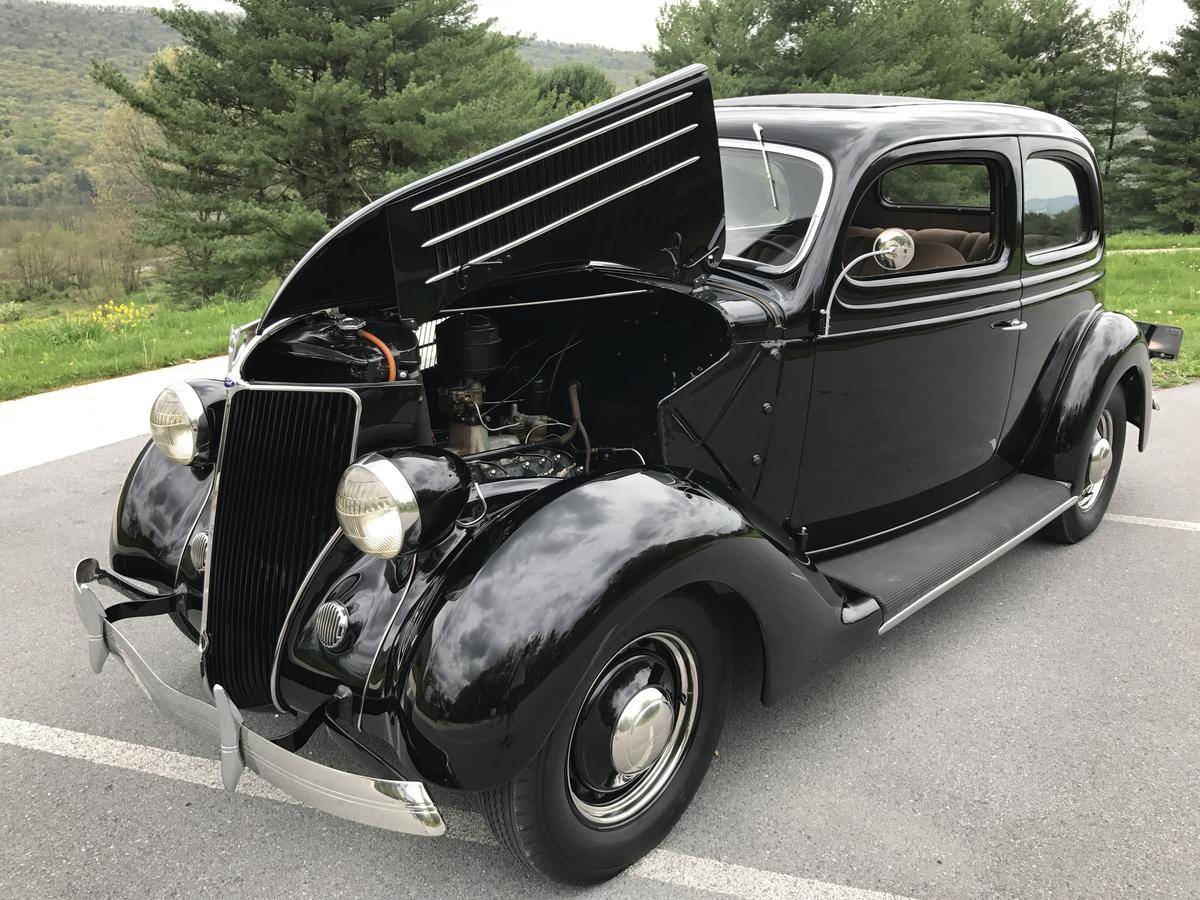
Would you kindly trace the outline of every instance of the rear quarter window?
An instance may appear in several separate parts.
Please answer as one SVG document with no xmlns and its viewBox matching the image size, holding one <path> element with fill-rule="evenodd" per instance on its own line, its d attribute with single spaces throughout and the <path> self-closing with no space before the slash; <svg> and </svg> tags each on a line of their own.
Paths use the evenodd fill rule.
<svg viewBox="0 0 1200 900">
<path fill-rule="evenodd" d="M 1024 248 L 1027 256 L 1085 243 L 1091 232 L 1079 185 L 1086 184 L 1083 174 L 1073 166 L 1056 159 L 1036 157 L 1026 160 L 1024 168 Z"/>
</svg>

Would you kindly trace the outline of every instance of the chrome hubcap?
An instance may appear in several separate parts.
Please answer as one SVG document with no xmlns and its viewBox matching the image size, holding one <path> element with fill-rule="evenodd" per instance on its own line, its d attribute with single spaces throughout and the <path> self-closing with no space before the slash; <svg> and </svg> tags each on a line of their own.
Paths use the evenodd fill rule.
<svg viewBox="0 0 1200 900">
<path fill-rule="evenodd" d="M 1094 505 L 1102 489 L 1112 465 L 1113 455 L 1111 442 L 1113 434 L 1113 420 L 1109 410 L 1104 409 L 1096 426 L 1086 472 L 1087 483 L 1078 502 L 1080 509 L 1087 511 Z"/>
<path fill-rule="evenodd" d="M 627 776 L 641 773 L 657 760 L 669 741 L 674 722 L 674 713 L 670 701 L 660 687 L 652 686 L 641 689 L 627 704 L 618 718 L 611 742 L 611 757 L 613 765 L 618 773 Z"/>
<path fill-rule="evenodd" d="M 650 806 L 664 791 L 681 766 L 691 740 L 699 707 L 699 677 L 695 655 L 681 636 L 667 632 L 652 632 L 628 644 L 607 664 L 585 700 L 574 727 L 568 757 L 566 774 L 569 793 L 577 814 L 594 825 L 610 827 L 626 823 Z"/>
</svg>

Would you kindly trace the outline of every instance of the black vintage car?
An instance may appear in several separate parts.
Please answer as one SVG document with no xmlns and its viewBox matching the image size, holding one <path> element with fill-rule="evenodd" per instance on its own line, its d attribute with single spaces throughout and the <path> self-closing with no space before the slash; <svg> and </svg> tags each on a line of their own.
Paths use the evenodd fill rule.
<svg viewBox="0 0 1200 900">
<path fill-rule="evenodd" d="M 218 740 L 228 790 L 246 766 L 307 803 L 340 816 L 404 833 L 440 835 L 446 828 L 425 784 L 478 793 L 499 840 L 522 861 L 555 879 L 584 883 L 611 877 L 660 842 L 689 803 L 716 748 L 729 695 L 731 615 L 757 623 L 767 704 L 898 623 L 1029 536 L 1077 542 L 1099 526 L 1115 486 L 1130 422 L 1146 448 L 1153 405 L 1149 358 L 1176 354 L 1181 333 L 1104 310 L 1104 217 L 1094 155 L 1077 129 L 1052 116 L 1011 106 L 858 96 L 767 96 L 714 103 L 704 68 L 694 65 L 378 199 L 334 229 L 289 274 L 261 320 L 233 334 L 227 378 L 173 385 L 152 406 L 150 441 L 127 476 L 112 531 L 111 572 L 89 558 L 76 567 L 75 594 L 96 672 L 115 654 L 160 708 Z M 160 681 L 121 631 L 123 618 L 165 614 L 196 644 L 209 698 L 188 697 Z M 363 774 L 331 769 L 296 753 L 319 727 L 353 751 Z M 294 713 L 296 730 L 270 739 L 243 725 L 242 708 Z M 101 584 L 128 598 L 105 609 L 96 596 Z"/>
</svg>

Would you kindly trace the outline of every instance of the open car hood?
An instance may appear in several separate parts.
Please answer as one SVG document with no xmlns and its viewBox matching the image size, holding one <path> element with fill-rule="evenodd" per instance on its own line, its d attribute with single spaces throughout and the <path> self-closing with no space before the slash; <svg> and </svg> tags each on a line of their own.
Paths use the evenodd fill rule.
<svg viewBox="0 0 1200 900">
<path fill-rule="evenodd" d="M 261 322 L 259 330 L 279 319 L 337 306 L 395 301 L 402 315 L 422 321 L 433 319 L 467 293 L 522 273 L 583 265 L 613 266 L 686 284 L 720 258 L 723 239 L 723 200 L 712 90 L 704 66 L 692 65 L 582 111 L 400 189 L 369 204 L 331 230 L 301 260 L 282 283 Z"/>
</svg>

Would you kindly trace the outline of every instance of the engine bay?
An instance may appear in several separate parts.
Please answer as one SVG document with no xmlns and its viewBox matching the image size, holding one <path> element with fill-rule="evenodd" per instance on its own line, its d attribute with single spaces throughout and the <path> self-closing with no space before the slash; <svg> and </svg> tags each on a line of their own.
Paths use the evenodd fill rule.
<svg viewBox="0 0 1200 900">
<path fill-rule="evenodd" d="M 658 404 L 720 358 L 729 347 L 725 321 L 715 310 L 687 297 L 646 291 L 630 298 L 456 311 L 426 324 L 405 318 L 393 309 L 363 315 L 330 310 L 301 317 L 274 330 L 248 354 L 240 373 L 249 382 L 352 386 L 364 399 L 364 426 L 359 451 L 407 445 L 441 447 L 464 459 L 476 483 L 535 477 L 566 478 L 592 471 L 607 471 L 665 461 L 657 413 Z"/>
</svg>

